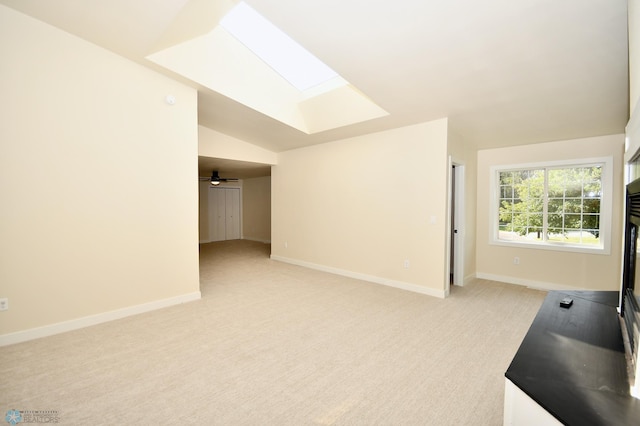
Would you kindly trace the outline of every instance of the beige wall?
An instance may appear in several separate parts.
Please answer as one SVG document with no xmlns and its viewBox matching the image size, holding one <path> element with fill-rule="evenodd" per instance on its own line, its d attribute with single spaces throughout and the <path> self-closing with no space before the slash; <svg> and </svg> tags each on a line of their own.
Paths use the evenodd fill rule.
<svg viewBox="0 0 640 426">
<path fill-rule="evenodd" d="M 272 167 L 272 256 L 277 259 L 364 278 L 374 281 L 444 297 L 446 281 L 447 167 L 447 119 L 427 123 L 279 153 L 277 166 Z M 404 268 L 404 259 L 410 260 L 410 268 Z"/>
<path fill-rule="evenodd" d="M 243 238 L 263 242 L 271 242 L 271 176 L 243 180 Z"/>
<path fill-rule="evenodd" d="M 8 297 L 10 309 L 0 313 L 0 337 L 83 318 L 94 320 L 106 313 L 124 314 L 130 308 L 141 310 L 199 297 L 197 198 L 197 96 L 194 90 L 77 38 L 0 5 L 0 90 L 2 97 L 0 136 L 0 253 L 0 297 Z M 178 99 L 173 107 L 163 101 L 169 93 Z"/>
<path fill-rule="evenodd" d="M 241 140 L 224 134 L 203 126 L 198 126 L 198 155 L 208 157 L 235 160 L 262 164 L 273 165 L 277 163 L 277 154 L 273 152 Z"/>
<path fill-rule="evenodd" d="M 208 190 L 211 183 L 204 181 L 200 181 L 198 189 L 199 191 L 199 242 L 204 243 L 209 242 L 210 235 L 209 234 L 209 195 Z"/>
<path fill-rule="evenodd" d="M 477 198 L 477 275 L 482 278 L 489 278 L 542 288 L 555 289 L 619 290 L 620 280 L 622 219 L 623 157 L 624 135 L 606 136 L 489 150 L 478 151 Z M 591 254 L 524 248 L 517 248 L 493 245 L 489 244 L 490 179 L 490 167 L 498 165 L 508 165 L 537 162 L 601 157 L 614 156 L 614 170 L 611 251 L 610 255 Z M 520 265 L 514 265 L 513 260 L 517 256 L 520 260 Z"/>
</svg>

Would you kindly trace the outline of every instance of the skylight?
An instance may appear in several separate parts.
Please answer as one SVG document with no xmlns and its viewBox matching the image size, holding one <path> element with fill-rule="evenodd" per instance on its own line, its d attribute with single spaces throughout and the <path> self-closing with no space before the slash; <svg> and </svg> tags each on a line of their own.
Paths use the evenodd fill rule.
<svg viewBox="0 0 640 426">
<path fill-rule="evenodd" d="M 339 75 L 243 1 L 236 6 L 219 22 L 221 26 L 272 68 L 298 90 L 303 91 L 328 81 Z"/>
</svg>

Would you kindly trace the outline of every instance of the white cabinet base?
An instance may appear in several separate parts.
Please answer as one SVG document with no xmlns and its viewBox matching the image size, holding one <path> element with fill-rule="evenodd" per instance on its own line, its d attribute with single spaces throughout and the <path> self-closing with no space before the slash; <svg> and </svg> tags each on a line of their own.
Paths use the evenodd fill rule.
<svg viewBox="0 0 640 426">
<path fill-rule="evenodd" d="M 525 426 L 562 425 L 559 421 L 527 395 L 509 380 L 505 378 L 504 422 L 504 425 Z"/>
</svg>

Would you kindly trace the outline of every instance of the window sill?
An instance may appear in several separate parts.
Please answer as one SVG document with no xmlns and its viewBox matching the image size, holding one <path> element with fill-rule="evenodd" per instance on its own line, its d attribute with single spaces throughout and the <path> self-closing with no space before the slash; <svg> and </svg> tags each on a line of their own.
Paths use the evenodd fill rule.
<svg viewBox="0 0 640 426">
<path fill-rule="evenodd" d="M 603 244 L 591 246 L 586 246 L 574 245 L 563 243 L 537 242 L 513 241 L 506 241 L 494 239 L 490 241 L 490 245 L 501 246 L 524 249 L 535 249 L 555 251 L 581 253 L 599 255 L 610 255 L 610 248 L 608 248 Z"/>
</svg>

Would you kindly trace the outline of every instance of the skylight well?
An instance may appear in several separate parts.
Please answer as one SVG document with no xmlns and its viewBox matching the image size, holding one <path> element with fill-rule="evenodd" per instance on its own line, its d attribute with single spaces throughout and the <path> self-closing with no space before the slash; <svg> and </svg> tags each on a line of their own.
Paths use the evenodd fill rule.
<svg viewBox="0 0 640 426">
<path fill-rule="evenodd" d="M 222 27 L 272 68 L 292 85 L 302 92 L 326 82 L 338 76 L 338 74 L 252 8 L 243 1 L 236 6 L 219 22 Z"/>
<path fill-rule="evenodd" d="M 307 134 L 312 134 L 342 127 L 390 115 L 371 99 L 254 10 L 247 3 L 241 2 L 230 7 L 229 2 L 208 2 L 189 2 L 194 7 L 187 10 L 188 14 L 172 23 L 163 37 L 163 48 L 150 54 L 147 59 L 231 100 Z M 192 19 L 200 19 L 206 16 L 208 20 L 201 27 L 191 28 Z M 212 3 L 220 7 L 211 8 Z"/>
</svg>

